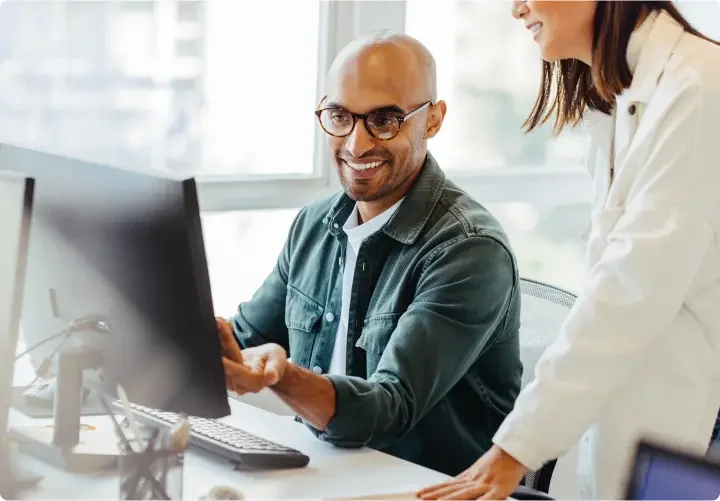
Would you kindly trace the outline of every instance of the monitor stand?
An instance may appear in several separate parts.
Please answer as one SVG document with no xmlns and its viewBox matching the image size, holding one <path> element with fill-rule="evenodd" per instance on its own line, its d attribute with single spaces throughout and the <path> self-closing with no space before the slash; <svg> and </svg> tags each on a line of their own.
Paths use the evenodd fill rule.
<svg viewBox="0 0 720 501">
<path fill-rule="evenodd" d="M 4 439 L 0 438 L 0 498 L 5 499 L 19 499 L 26 490 L 34 488 L 42 479 L 41 475 L 36 474 L 21 466 L 17 454 Z"/>
<path fill-rule="evenodd" d="M 69 346 L 63 348 L 58 354 L 57 388 L 54 403 L 54 424 L 50 427 L 43 425 L 16 427 L 11 427 L 9 431 L 11 437 L 19 442 L 18 447 L 20 452 L 37 458 L 69 472 L 80 473 L 94 473 L 115 468 L 120 454 L 119 441 L 114 429 L 108 424 L 107 428 L 81 426 L 83 379 L 83 371 L 87 369 L 96 369 L 101 366 L 102 358 L 98 351 L 88 346 Z"/>
<path fill-rule="evenodd" d="M 41 379 L 32 386 L 37 387 L 43 385 L 49 386 L 44 390 L 50 394 L 50 398 L 45 401 L 46 397 L 38 398 L 36 402 L 26 397 L 26 391 L 30 388 L 26 385 L 17 386 L 13 387 L 13 391 L 11 404 L 12 408 L 26 416 L 37 419 L 44 419 L 53 418 L 54 414 L 54 396 L 57 379 L 54 376 L 47 379 Z M 85 374 L 83 384 L 85 397 L 83 403 L 81 414 L 83 416 L 93 416 L 106 415 L 106 412 L 101 403 L 97 393 L 94 389 L 94 383 L 96 378 L 85 378 L 88 374 Z"/>
</svg>

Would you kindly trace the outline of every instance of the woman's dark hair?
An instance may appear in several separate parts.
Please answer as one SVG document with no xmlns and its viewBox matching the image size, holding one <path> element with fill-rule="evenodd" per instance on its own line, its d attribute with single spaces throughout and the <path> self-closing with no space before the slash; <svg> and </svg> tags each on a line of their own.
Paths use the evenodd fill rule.
<svg viewBox="0 0 720 501">
<path fill-rule="evenodd" d="M 545 123 L 554 115 L 555 119 L 553 134 L 558 135 L 566 125 L 575 126 L 580 122 L 586 109 L 598 110 L 607 114 L 612 113 L 615 97 L 631 85 L 632 73 L 625 57 L 618 57 L 619 54 L 626 54 L 630 37 L 641 18 L 655 11 L 663 10 L 683 26 L 685 31 L 702 38 L 717 43 L 697 31 L 670 1 L 653 1 L 599 0 L 594 20 L 592 67 L 577 59 L 570 59 L 553 62 L 543 61 L 543 71 L 540 90 L 533 109 L 522 126 L 528 132 Z"/>
</svg>

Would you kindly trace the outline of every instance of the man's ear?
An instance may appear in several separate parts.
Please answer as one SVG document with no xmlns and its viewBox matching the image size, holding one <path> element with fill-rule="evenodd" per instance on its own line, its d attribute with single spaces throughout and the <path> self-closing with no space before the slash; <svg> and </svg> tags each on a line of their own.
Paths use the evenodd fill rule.
<svg viewBox="0 0 720 501">
<path fill-rule="evenodd" d="M 443 123 L 447 108 L 445 101 L 440 100 L 431 107 L 429 111 L 425 135 L 425 139 L 433 138 L 439 131 Z"/>
</svg>

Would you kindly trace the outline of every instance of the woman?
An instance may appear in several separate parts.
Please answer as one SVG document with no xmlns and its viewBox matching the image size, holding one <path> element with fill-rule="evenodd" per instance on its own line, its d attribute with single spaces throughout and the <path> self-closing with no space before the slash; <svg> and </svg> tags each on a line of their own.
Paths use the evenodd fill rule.
<svg viewBox="0 0 720 501">
<path fill-rule="evenodd" d="M 542 50 L 544 69 L 539 96 L 526 124 L 529 131 L 553 117 L 556 131 L 583 122 L 593 139 L 588 165 L 594 179 L 594 200 L 587 254 L 590 275 L 557 339 L 538 364 L 535 381 L 525 389 L 495 437 L 493 447 L 469 469 L 451 482 L 421 490 L 420 498 L 506 498 L 520 482 L 526 468 L 534 470 L 567 451 L 579 438 L 581 495 L 587 498 L 619 499 L 623 494 L 623 480 L 637 440 L 645 435 L 658 436 L 704 453 L 707 449 L 720 402 L 720 46 L 696 32 L 669 1 L 514 1 L 514 16 L 523 21 Z"/>
</svg>

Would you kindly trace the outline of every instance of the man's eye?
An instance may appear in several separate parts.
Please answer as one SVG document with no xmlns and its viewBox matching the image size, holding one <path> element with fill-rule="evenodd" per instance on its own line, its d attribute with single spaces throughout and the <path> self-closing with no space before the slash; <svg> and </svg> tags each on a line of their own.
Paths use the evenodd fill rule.
<svg viewBox="0 0 720 501">
<path fill-rule="evenodd" d="M 349 115 L 345 113 L 339 112 L 335 112 L 331 113 L 330 117 L 333 122 L 334 123 L 338 125 L 343 125 L 349 123 L 350 119 Z"/>
<path fill-rule="evenodd" d="M 397 117 L 389 113 L 379 113 L 371 116 L 369 121 L 373 127 L 381 128 L 385 128 L 392 127 L 397 123 Z"/>
</svg>

